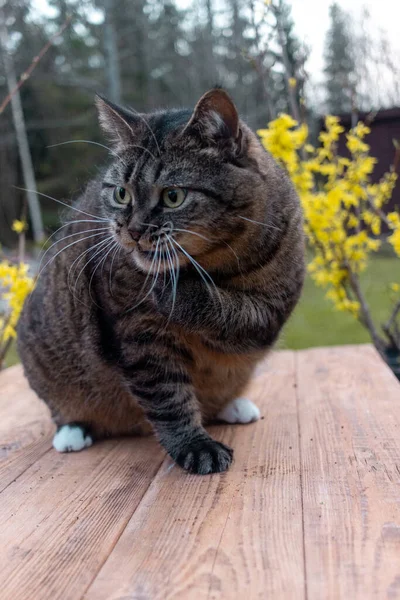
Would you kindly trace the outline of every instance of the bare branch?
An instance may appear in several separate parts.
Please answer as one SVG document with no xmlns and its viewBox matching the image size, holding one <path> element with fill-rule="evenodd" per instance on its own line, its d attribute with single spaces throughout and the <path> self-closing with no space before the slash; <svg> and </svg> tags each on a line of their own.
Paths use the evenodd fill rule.
<svg viewBox="0 0 400 600">
<path fill-rule="evenodd" d="M 370 333 L 373 342 L 376 348 L 382 356 L 385 347 L 385 343 L 379 335 L 373 320 L 366 300 L 360 286 L 358 277 L 352 270 L 347 260 L 344 265 L 348 274 L 350 286 L 356 298 L 360 304 L 360 320 Z"/>
<path fill-rule="evenodd" d="M 289 58 L 288 56 L 285 35 L 282 25 L 280 12 L 278 7 L 273 4 L 270 5 L 275 18 L 279 44 L 281 49 L 283 65 L 284 67 L 284 75 L 291 112 L 294 119 L 299 123 L 301 120 L 301 116 L 296 97 L 295 89 L 291 84 L 291 78 L 295 76 L 295 74 L 291 72 Z"/>
<path fill-rule="evenodd" d="M 2 114 L 7 106 L 10 102 L 12 98 L 27 80 L 31 75 L 33 71 L 52 45 L 56 38 L 60 36 L 68 26 L 72 19 L 72 14 L 65 21 L 61 27 L 50 39 L 47 43 L 33 60 L 29 67 L 24 72 L 20 77 L 19 81 L 16 85 L 6 97 L 0 106 L 0 115 Z"/>
<path fill-rule="evenodd" d="M 5 360 L 5 358 L 11 346 L 12 342 L 12 338 L 9 338 L 2 348 L 0 348 L 0 371 L 3 367 L 3 364 Z"/>
</svg>

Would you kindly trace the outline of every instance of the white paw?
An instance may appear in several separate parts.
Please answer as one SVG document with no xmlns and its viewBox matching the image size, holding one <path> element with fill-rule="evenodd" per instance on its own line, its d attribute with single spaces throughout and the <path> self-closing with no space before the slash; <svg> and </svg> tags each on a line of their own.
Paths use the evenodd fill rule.
<svg viewBox="0 0 400 600">
<path fill-rule="evenodd" d="M 53 447 L 59 452 L 75 452 L 91 446 L 93 443 L 92 437 L 85 433 L 84 429 L 78 425 L 63 425 L 56 433 L 53 439 Z"/>
<path fill-rule="evenodd" d="M 260 412 L 256 405 L 248 399 L 244 398 L 237 398 L 224 407 L 222 411 L 218 414 L 217 418 L 222 421 L 230 423 L 249 423 L 260 419 Z"/>
</svg>

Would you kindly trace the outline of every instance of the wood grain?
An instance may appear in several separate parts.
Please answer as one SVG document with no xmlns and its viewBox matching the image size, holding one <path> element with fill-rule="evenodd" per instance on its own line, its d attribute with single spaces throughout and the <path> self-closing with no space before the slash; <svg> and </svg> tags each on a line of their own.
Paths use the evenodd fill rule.
<svg viewBox="0 0 400 600">
<path fill-rule="evenodd" d="M 0 566 L 1 600 L 25 600 L 30 597 L 39 600 L 75 600 L 81 597 L 108 556 L 148 487 L 164 457 L 154 438 L 138 439 L 102 442 L 81 453 L 61 455 L 53 451 L 47 453 L 0 495 L 0 529 L 1 533 Z"/>
<path fill-rule="evenodd" d="M 227 426 L 215 428 L 213 434 L 235 448 L 235 461 L 229 473 L 205 477 L 187 475 L 167 460 L 157 475 L 108 560 L 84 597 L 88 600 L 115 600 L 125 598 L 160 599 L 246 598 L 303 598 L 304 585 L 303 550 L 298 441 L 294 371 L 294 353 L 288 352 L 274 355 L 253 382 L 247 395 L 256 401 L 265 419 L 247 426 Z"/>
<path fill-rule="evenodd" d="M 307 587 L 309 600 L 366 599 L 400 598 L 400 385 L 372 347 L 359 346 L 327 349 L 314 349 L 298 353 L 299 413 L 300 419 Z"/>
<path fill-rule="evenodd" d="M 0 492 L 5 489 L 8 485 L 27 469 L 51 447 L 51 438 L 54 428 L 51 422 L 49 412 L 45 404 L 41 402 L 30 388 L 22 372 L 22 368 L 19 364 L 0 373 Z"/>
<path fill-rule="evenodd" d="M 110 440 L 77 454 L 60 455 L 49 449 L 53 428 L 46 408 L 29 389 L 19 366 L 0 373 L 0 600 L 165 600 L 244 599 L 375 600 L 400 598 L 400 385 L 371 347 L 359 346 L 276 353 L 259 367 L 247 394 L 260 406 L 264 419 L 248 426 L 224 426 L 213 428 L 213 434 L 235 448 L 235 461 L 229 473 L 207 477 L 190 476 L 172 464 L 153 439 Z"/>
</svg>

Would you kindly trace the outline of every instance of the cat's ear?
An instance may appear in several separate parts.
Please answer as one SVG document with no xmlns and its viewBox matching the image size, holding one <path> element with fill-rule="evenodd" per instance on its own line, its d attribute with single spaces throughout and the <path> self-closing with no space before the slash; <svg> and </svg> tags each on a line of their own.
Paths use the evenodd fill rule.
<svg viewBox="0 0 400 600">
<path fill-rule="evenodd" d="M 102 96 L 97 95 L 95 100 L 98 112 L 99 119 L 99 123 L 109 139 L 116 144 L 127 144 L 133 140 L 136 136 L 136 131 L 141 120 L 133 113 L 109 101 Z"/>
<path fill-rule="evenodd" d="M 194 131 L 208 142 L 215 142 L 230 139 L 235 142 L 239 141 L 240 133 L 238 112 L 233 102 L 227 93 L 221 89 L 217 88 L 211 90 L 204 94 L 198 102 L 190 119 L 185 129 L 186 132 Z"/>
</svg>

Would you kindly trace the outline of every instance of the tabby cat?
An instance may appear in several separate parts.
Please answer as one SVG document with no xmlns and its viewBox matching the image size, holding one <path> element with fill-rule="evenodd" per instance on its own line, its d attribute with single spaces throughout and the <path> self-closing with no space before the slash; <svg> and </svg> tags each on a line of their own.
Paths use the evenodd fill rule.
<svg viewBox="0 0 400 600">
<path fill-rule="evenodd" d="M 240 397 L 257 364 L 270 349 L 300 296 L 304 273 L 302 218 L 298 199 L 287 176 L 262 147 L 255 134 L 241 121 L 230 97 L 221 89 L 212 89 L 200 99 L 194 110 L 168 110 L 142 115 L 97 97 L 100 123 L 112 142 L 112 164 L 88 186 L 84 194 L 73 206 L 52 247 L 45 253 L 37 286 L 25 304 L 18 328 L 19 351 L 30 385 L 48 405 L 58 429 L 52 445 L 59 451 L 78 451 L 105 437 L 148 433 L 152 429 L 173 460 L 189 472 L 204 474 L 225 471 L 231 463 L 233 451 L 207 434 L 203 424 L 215 420 L 244 423 L 259 419 L 259 411 L 253 403 Z"/>
</svg>

